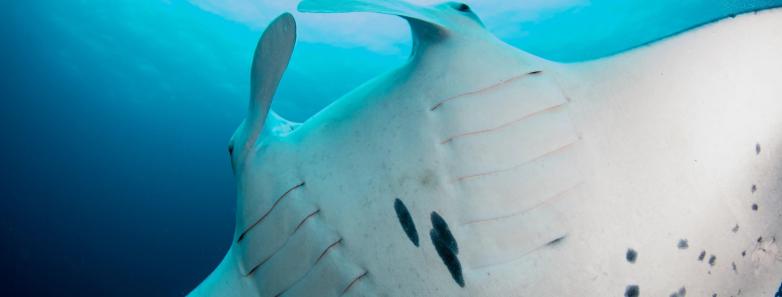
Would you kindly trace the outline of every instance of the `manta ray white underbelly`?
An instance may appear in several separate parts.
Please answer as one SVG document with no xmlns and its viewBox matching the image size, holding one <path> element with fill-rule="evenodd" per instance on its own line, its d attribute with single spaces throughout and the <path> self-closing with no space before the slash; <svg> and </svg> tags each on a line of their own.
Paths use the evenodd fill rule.
<svg viewBox="0 0 782 297">
<path fill-rule="evenodd" d="M 416 42 L 409 62 L 362 85 L 302 124 L 288 123 L 268 110 L 293 48 L 296 24 L 290 14 L 283 15 L 270 24 L 259 43 L 253 67 L 250 113 L 231 141 L 230 149 L 239 192 L 235 239 L 221 265 L 190 295 L 197 296 L 764 296 L 775 296 L 782 280 L 782 261 L 777 242 L 782 220 L 782 10 L 774 9 L 724 20 L 629 52 L 585 63 L 561 64 L 547 61 L 508 46 L 489 34 L 468 6 L 454 2 L 424 8 L 393 0 L 305 0 L 298 8 L 310 12 L 373 12 L 399 15 L 409 20 Z"/>
</svg>

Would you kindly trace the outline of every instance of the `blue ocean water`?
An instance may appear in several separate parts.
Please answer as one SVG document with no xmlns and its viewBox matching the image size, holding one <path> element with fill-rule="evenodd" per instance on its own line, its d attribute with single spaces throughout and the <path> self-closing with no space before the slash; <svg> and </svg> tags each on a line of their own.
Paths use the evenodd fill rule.
<svg viewBox="0 0 782 297">
<path fill-rule="evenodd" d="M 227 250 L 233 233 L 235 194 L 226 148 L 228 139 L 244 116 L 247 97 L 249 61 L 261 29 L 203 9 L 201 5 L 179 0 L 34 0 L 5 2 L 0 16 L 5 23 L 0 30 L 2 63 L 0 113 L 2 153 L 0 159 L 0 263 L 6 272 L 0 282 L 0 296 L 171 296 L 186 294 L 212 270 Z M 598 58 L 651 42 L 692 27 L 744 12 L 782 5 L 782 0 L 600 1 L 580 2 L 511 24 L 498 22 L 515 11 L 500 12 L 485 20 L 489 28 L 511 44 L 548 59 L 569 62 Z M 302 121 L 345 92 L 378 73 L 403 62 L 409 43 L 401 43 L 396 51 L 377 50 L 357 44 L 350 45 L 300 41 L 274 103 L 274 109 L 289 119 Z M 498 2 L 476 0 L 473 6 L 479 15 Z M 388 28 L 361 28 L 373 32 L 407 30 L 401 21 Z"/>
</svg>

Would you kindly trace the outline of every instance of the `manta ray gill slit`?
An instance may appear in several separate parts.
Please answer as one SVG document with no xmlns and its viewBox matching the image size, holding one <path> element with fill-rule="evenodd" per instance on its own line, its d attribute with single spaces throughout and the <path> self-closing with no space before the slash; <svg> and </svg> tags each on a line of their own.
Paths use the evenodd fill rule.
<svg viewBox="0 0 782 297">
<path fill-rule="evenodd" d="M 343 295 L 347 292 L 360 280 L 368 275 L 368 271 L 364 271 L 363 273 L 356 277 L 343 289 L 342 293 Z"/>
<path fill-rule="evenodd" d="M 434 111 L 440 107 L 447 102 L 467 96 L 476 94 L 494 89 L 502 86 L 506 84 L 528 76 L 535 75 L 542 73 L 542 69 L 533 71 L 517 75 L 500 81 L 491 85 L 480 88 L 476 90 L 471 91 L 458 94 L 441 100 L 437 102 L 431 107 L 430 106 L 430 111 Z"/>
<path fill-rule="evenodd" d="M 270 214 L 281 201 L 293 191 L 304 186 L 305 182 L 303 181 L 298 184 L 294 186 L 278 197 L 269 209 L 257 220 L 252 224 L 245 229 L 240 235 L 237 240 L 237 242 L 241 242 L 250 230 L 259 224 Z"/>
</svg>

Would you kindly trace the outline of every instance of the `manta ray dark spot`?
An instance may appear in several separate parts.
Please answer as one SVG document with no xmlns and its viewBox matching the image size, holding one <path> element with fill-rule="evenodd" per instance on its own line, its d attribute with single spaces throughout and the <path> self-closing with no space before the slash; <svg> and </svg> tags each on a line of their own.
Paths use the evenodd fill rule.
<svg viewBox="0 0 782 297">
<path fill-rule="evenodd" d="M 461 287 L 465 286 L 460 263 L 457 256 L 453 250 L 449 249 L 444 241 L 437 233 L 435 229 L 431 229 L 430 232 L 430 237 L 437 252 L 440 257 L 452 276 L 455 282 Z"/>
<path fill-rule="evenodd" d="M 630 263 L 635 263 L 637 258 L 637 253 L 634 249 L 630 248 L 629 248 L 626 253 L 626 260 Z"/>
<path fill-rule="evenodd" d="M 680 239 L 677 244 L 677 247 L 680 249 L 687 249 L 689 247 L 687 239 Z"/>
<path fill-rule="evenodd" d="M 686 295 L 686 291 L 685 287 L 681 287 L 679 290 L 670 294 L 670 297 L 684 297 Z"/>
<path fill-rule="evenodd" d="M 735 263 L 736 262 L 732 262 L 731 265 L 732 265 L 732 269 L 735 273 L 739 273 L 737 271 L 737 267 Z"/>
<path fill-rule="evenodd" d="M 462 12 L 468 12 L 472 9 L 466 4 L 462 3 L 457 5 L 456 9 Z"/>
<path fill-rule="evenodd" d="M 758 206 L 757 203 L 753 203 L 751 208 L 753 211 L 757 211 L 758 210 Z"/>
<path fill-rule="evenodd" d="M 737 223 L 732 229 L 731 231 L 735 233 L 739 231 L 739 226 Z"/>
<path fill-rule="evenodd" d="M 449 249 L 455 253 L 453 254 L 458 254 L 458 247 L 457 243 L 450 230 L 445 220 L 436 212 L 431 212 L 431 221 L 433 228 L 437 233 L 442 240 L 444 244 L 446 244 Z"/>
<path fill-rule="evenodd" d="M 757 188 L 757 187 L 754 183 L 751 187 L 751 192 L 754 193 L 756 192 Z"/>
<path fill-rule="evenodd" d="M 394 201 L 394 207 L 395 211 L 403 230 L 412 243 L 417 247 L 419 246 L 419 237 L 414 222 L 410 213 L 403 202 L 398 198 Z"/>
<path fill-rule="evenodd" d="M 757 242 L 760 243 L 763 241 L 763 237 L 762 236 L 757 238 Z"/>
<path fill-rule="evenodd" d="M 745 257 L 746 255 L 746 250 L 742 251 L 741 255 L 743 256 L 741 257 Z"/>
<path fill-rule="evenodd" d="M 699 255 L 698 257 L 698 261 L 702 261 L 704 260 L 706 253 L 704 249 Z"/>
<path fill-rule="evenodd" d="M 710 255 L 708 262 L 710 266 L 714 266 L 716 262 L 716 256 L 714 255 Z"/>
<path fill-rule="evenodd" d="M 445 221 L 440 215 L 432 211 L 431 218 L 433 229 L 430 230 L 430 237 L 437 252 L 456 283 L 461 287 L 465 286 L 461 265 L 457 257 L 458 251 L 458 246 Z"/>
<path fill-rule="evenodd" d="M 627 297 L 638 297 L 640 293 L 639 286 L 637 285 L 630 285 L 626 287 L 626 288 L 624 296 Z"/>
<path fill-rule="evenodd" d="M 557 245 L 563 241 L 566 237 L 567 236 L 562 236 L 560 237 L 555 239 L 551 241 L 546 244 L 548 246 L 553 246 Z"/>
<path fill-rule="evenodd" d="M 761 147 L 759 143 L 756 143 L 755 149 L 756 153 L 756 155 L 760 153 L 761 149 Z"/>
</svg>

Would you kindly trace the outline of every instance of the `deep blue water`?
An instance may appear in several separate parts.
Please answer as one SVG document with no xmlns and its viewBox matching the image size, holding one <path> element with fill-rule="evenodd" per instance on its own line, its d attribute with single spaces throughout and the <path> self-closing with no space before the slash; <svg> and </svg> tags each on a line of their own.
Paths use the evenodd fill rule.
<svg viewBox="0 0 782 297">
<path fill-rule="evenodd" d="M 0 16 L 5 24 L 0 28 L 2 67 L 0 78 L 0 149 L 0 264 L 5 272 L 0 280 L 0 296 L 172 296 L 186 294 L 215 267 L 227 249 L 233 232 L 235 192 L 226 151 L 227 140 L 243 118 L 247 96 L 249 63 L 260 29 L 216 16 L 184 1 L 140 0 L 34 0 L 5 2 Z M 666 1 L 598 1 L 559 11 L 556 15 L 517 24 L 519 28 L 496 28 L 489 19 L 486 24 L 512 44 L 549 59 L 569 62 L 601 57 L 643 44 L 690 27 L 741 12 L 782 5 L 782 0 Z M 339 95 L 381 71 L 404 61 L 404 53 L 372 52 L 360 46 L 349 47 L 307 42 L 298 44 L 294 58 L 273 107 L 284 116 L 302 121 Z M 406 30 L 401 22 L 392 30 Z M 482 5 L 474 1 L 478 15 Z"/>
</svg>

